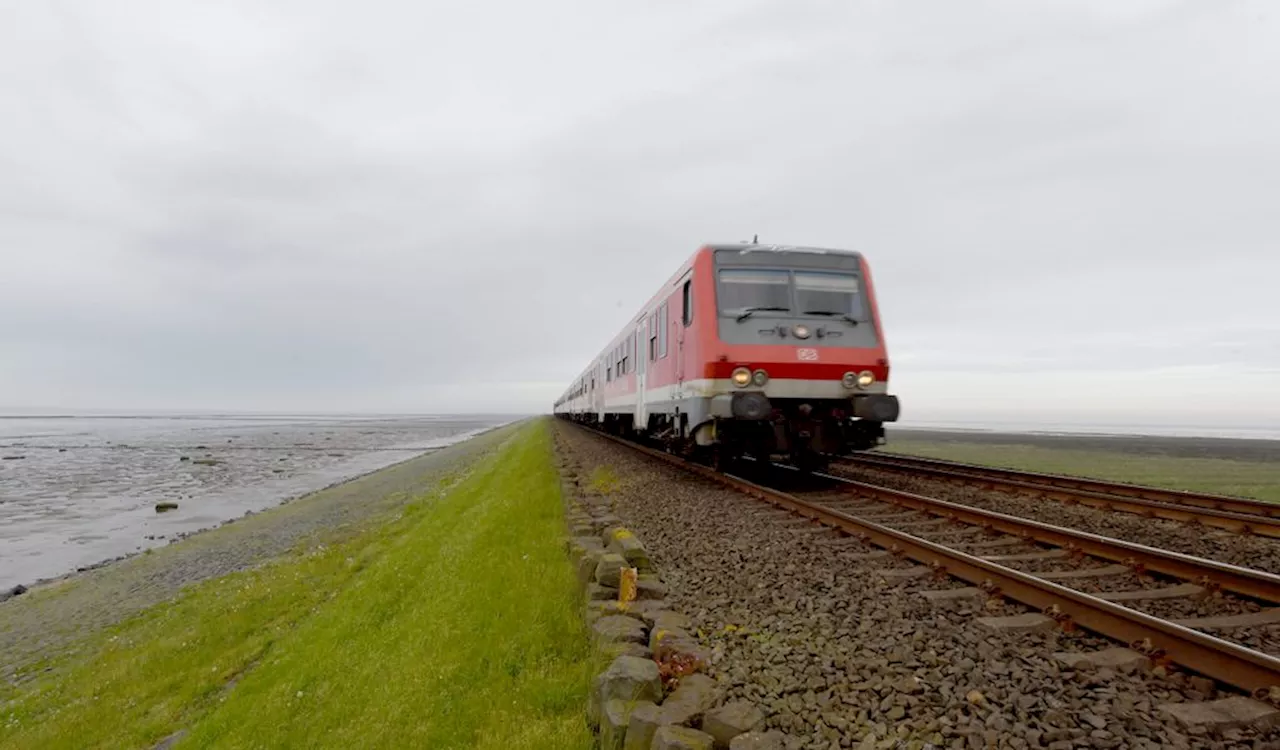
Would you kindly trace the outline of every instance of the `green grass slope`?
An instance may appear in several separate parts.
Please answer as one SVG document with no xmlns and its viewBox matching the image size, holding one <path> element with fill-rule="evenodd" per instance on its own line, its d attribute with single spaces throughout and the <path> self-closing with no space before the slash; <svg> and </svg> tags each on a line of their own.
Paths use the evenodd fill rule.
<svg viewBox="0 0 1280 750">
<path fill-rule="evenodd" d="M 563 510 L 546 423 L 533 423 L 447 488 L 409 502 L 392 522 L 338 545 L 310 547 L 257 570 L 209 581 L 100 635 L 76 663 L 60 665 L 44 677 L 0 693 L 0 748 L 145 748 L 183 731 L 174 747 L 274 747 L 588 748 L 592 739 L 583 717 L 589 678 L 597 666 L 582 622 L 574 574 L 561 548 Z"/>
</svg>

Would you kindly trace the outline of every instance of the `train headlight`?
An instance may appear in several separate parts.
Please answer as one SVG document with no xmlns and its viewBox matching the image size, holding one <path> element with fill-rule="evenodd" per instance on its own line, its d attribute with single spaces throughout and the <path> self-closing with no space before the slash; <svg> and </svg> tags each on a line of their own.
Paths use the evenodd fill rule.
<svg viewBox="0 0 1280 750">
<path fill-rule="evenodd" d="M 766 371 L 762 369 L 758 369 L 752 375 L 752 383 L 758 387 L 763 387 L 768 381 L 769 377 Z"/>
<path fill-rule="evenodd" d="M 799 324 L 794 327 L 792 331 L 796 338 L 802 339 L 806 339 L 810 337 L 811 333 L 810 329 L 806 326 L 802 324 Z"/>
<path fill-rule="evenodd" d="M 842 385 L 846 388 L 852 389 L 857 386 L 858 375 L 853 372 L 846 372 L 842 377 Z"/>
<path fill-rule="evenodd" d="M 856 384 L 858 388 L 863 389 L 870 387 L 875 381 L 875 375 L 870 371 L 863 371 L 857 375 Z"/>
<path fill-rule="evenodd" d="M 752 381 L 752 373 L 750 369 L 745 367 L 739 367 L 733 371 L 731 378 L 735 386 L 740 387 L 745 387 Z"/>
</svg>

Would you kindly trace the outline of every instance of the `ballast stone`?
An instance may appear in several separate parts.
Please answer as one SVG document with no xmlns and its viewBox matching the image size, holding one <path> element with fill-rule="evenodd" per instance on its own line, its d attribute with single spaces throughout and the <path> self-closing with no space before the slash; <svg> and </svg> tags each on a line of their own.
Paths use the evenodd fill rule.
<svg viewBox="0 0 1280 750">
<path fill-rule="evenodd" d="M 1149 670 L 1152 665 L 1151 660 L 1142 654 L 1127 648 L 1110 648 L 1094 652 L 1057 652 L 1053 655 L 1057 661 L 1073 668 L 1089 667 L 1100 668 L 1108 668 L 1126 673 Z"/>
<path fill-rule="evenodd" d="M 1159 710 L 1170 716 L 1185 727 L 1200 726 L 1222 730 L 1243 727 L 1270 728 L 1280 725 L 1280 709 L 1263 702 L 1242 696 L 1233 697 L 1211 701 L 1167 704 L 1159 706 Z"/>
<path fill-rule="evenodd" d="M 1054 630 L 1056 626 L 1056 621 L 1045 615 L 1033 612 L 1023 614 L 1003 617 L 984 617 L 976 618 L 976 623 L 980 626 L 994 631 L 1015 632 L 1044 632 Z"/>
</svg>

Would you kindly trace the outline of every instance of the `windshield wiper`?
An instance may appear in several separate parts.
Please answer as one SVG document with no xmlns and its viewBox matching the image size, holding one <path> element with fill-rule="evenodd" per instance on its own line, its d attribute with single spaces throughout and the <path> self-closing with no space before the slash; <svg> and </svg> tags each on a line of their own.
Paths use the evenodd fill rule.
<svg viewBox="0 0 1280 750">
<path fill-rule="evenodd" d="M 802 313 L 808 315 L 817 315 L 835 317 L 839 317 L 855 326 L 859 324 L 859 321 L 847 313 L 834 311 L 818 310 L 809 310 Z"/>
<path fill-rule="evenodd" d="M 789 311 L 789 308 L 776 306 L 752 306 L 743 308 L 741 312 L 736 318 L 737 322 L 742 322 L 758 311 L 780 311 L 784 312 Z"/>
</svg>

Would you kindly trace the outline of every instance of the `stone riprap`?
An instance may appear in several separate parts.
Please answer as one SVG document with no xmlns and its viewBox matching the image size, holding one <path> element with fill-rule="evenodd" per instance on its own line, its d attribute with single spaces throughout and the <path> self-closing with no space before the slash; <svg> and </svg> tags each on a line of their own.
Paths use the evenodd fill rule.
<svg viewBox="0 0 1280 750">
<path fill-rule="evenodd" d="M 576 567 L 584 599 L 584 614 L 596 647 L 607 657 L 610 666 L 593 680 L 587 708 L 588 719 L 597 728 L 600 747 L 612 750 L 694 749 L 724 747 L 755 724 L 735 730 L 744 709 L 751 716 L 762 716 L 758 707 L 724 703 L 725 690 L 712 673 L 712 654 L 692 631 L 692 618 L 671 608 L 667 600 L 669 590 L 643 541 L 617 518 L 611 498 L 585 485 L 572 455 L 561 451 L 560 465 L 568 534 L 564 547 Z M 780 734 L 749 736 L 741 747 L 766 749 L 783 747 Z M 621 602 L 620 580 L 627 569 L 636 572 L 635 599 Z M 702 731 L 709 715 L 718 709 L 724 716 L 712 722 L 712 732 Z"/>
</svg>

